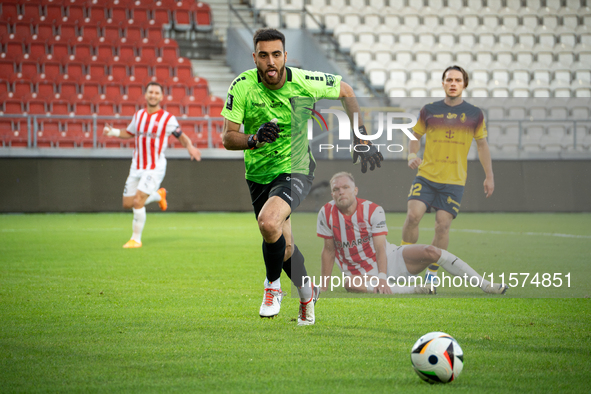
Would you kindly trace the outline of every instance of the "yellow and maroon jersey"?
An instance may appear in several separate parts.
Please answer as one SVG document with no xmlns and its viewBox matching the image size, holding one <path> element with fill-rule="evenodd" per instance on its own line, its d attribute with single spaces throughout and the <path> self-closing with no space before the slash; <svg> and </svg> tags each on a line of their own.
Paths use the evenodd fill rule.
<svg viewBox="0 0 591 394">
<path fill-rule="evenodd" d="M 487 137 L 487 132 L 483 114 L 481 109 L 464 101 L 459 106 L 449 106 L 442 100 L 426 105 L 421 109 L 419 118 L 413 130 L 418 135 L 426 135 L 426 139 L 424 156 L 417 175 L 425 178 L 433 182 L 460 185 L 465 185 L 467 174 L 467 156 L 473 139 L 478 140 Z"/>
</svg>

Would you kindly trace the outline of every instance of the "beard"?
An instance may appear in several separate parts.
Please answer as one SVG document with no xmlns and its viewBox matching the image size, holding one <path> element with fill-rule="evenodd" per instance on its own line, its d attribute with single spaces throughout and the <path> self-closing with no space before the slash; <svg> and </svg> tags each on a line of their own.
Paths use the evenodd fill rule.
<svg viewBox="0 0 591 394">
<path fill-rule="evenodd" d="M 272 71 L 273 70 L 277 71 L 277 75 L 274 77 L 269 77 L 267 73 L 268 73 L 269 69 L 267 69 L 265 73 L 257 64 L 257 69 L 258 73 L 261 78 L 267 85 L 271 85 L 271 86 L 279 84 L 283 77 L 285 70 L 285 65 L 282 66 L 281 69 L 277 70 L 276 68 L 270 70 Z"/>
</svg>

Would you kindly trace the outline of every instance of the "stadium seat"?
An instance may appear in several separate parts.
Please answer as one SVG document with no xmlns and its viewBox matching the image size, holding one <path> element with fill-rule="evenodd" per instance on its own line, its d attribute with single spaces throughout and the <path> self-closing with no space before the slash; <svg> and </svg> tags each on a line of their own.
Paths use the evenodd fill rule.
<svg viewBox="0 0 591 394">
<path fill-rule="evenodd" d="M 36 142 L 36 146 L 40 148 L 53 147 L 57 140 L 58 135 L 61 130 L 61 125 L 59 121 L 46 120 L 38 124 L 37 131 Z"/>
<path fill-rule="evenodd" d="M 138 54 L 135 46 L 131 44 L 121 44 L 114 48 L 116 53 L 116 54 L 113 58 L 114 61 L 119 61 L 124 63 L 131 64 L 135 62 L 142 61 L 145 59 L 141 59 Z"/>
<path fill-rule="evenodd" d="M 34 91 L 34 89 L 30 79 L 14 79 L 12 82 L 12 86 L 11 90 L 13 94 L 12 95 L 13 98 L 22 99 L 30 96 Z"/>
<path fill-rule="evenodd" d="M 209 96 L 209 90 L 207 80 L 199 77 L 194 77 L 187 80 L 188 85 L 190 90 L 190 95 L 195 97 L 196 100 L 201 100 Z"/>
<path fill-rule="evenodd" d="M 111 78 L 109 80 L 118 81 L 122 80 L 126 78 L 130 75 L 130 71 L 128 66 L 126 65 L 128 64 L 118 63 L 110 63 L 112 64 L 108 64 L 108 74 Z"/>
<path fill-rule="evenodd" d="M 167 93 L 166 91 L 167 100 L 170 101 L 180 102 L 184 97 L 188 95 L 188 88 L 185 83 L 179 82 L 167 81 L 165 82 Z"/>
<path fill-rule="evenodd" d="M 65 99 L 56 98 L 49 101 L 49 112 L 55 115 L 68 115 L 73 114 L 72 109 L 70 105 L 70 101 Z"/>
<path fill-rule="evenodd" d="M 38 79 L 34 84 L 34 88 L 36 95 L 36 97 L 48 101 L 52 100 L 57 92 L 56 87 L 53 81 Z"/>
<path fill-rule="evenodd" d="M 147 43 L 141 43 L 136 47 L 137 49 L 138 55 L 141 59 L 142 62 L 151 62 L 157 59 L 159 56 L 158 48 L 151 44 Z"/>
<path fill-rule="evenodd" d="M 23 102 L 25 111 L 28 115 L 44 115 L 49 113 L 46 101 L 42 99 L 38 99 L 30 97 Z"/>
<path fill-rule="evenodd" d="M 46 58 L 53 60 L 60 61 L 63 59 L 70 59 L 70 46 L 67 41 L 55 40 L 51 39 L 47 41 L 48 51 L 50 55 Z"/>
<path fill-rule="evenodd" d="M 165 64 L 157 62 L 153 62 L 152 64 L 151 62 L 153 76 L 157 79 L 155 80 L 163 81 L 167 79 L 172 76 L 173 76 L 173 73 L 171 67 L 167 64 Z"/>
<path fill-rule="evenodd" d="M 131 101 L 119 101 L 118 106 L 119 110 L 119 114 L 122 116 L 132 116 L 140 109 L 135 100 Z"/>
<path fill-rule="evenodd" d="M 98 82 L 94 81 L 85 81 L 80 84 L 80 91 L 82 95 L 82 98 L 86 100 L 91 100 L 95 98 L 100 96 L 101 92 L 101 88 Z"/>
<path fill-rule="evenodd" d="M 61 80 L 57 85 L 58 95 L 56 95 L 56 98 L 60 98 L 68 100 L 79 98 L 82 98 L 79 88 L 77 79 L 71 79 L 66 80 Z"/>
<path fill-rule="evenodd" d="M 108 15 L 107 22 L 117 24 L 123 22 L 127 22 L 129 18 L 129 16 L 128 11 L 126 7 L 122 6 L 114 5 L 116 6 L 109 7 L 107 13 L 108 11 Z"/>
<path fill-rule="evenodd" d="M 165 102 L 163 106 L 164 109 L 177 117 L 181 117 L 183 115 L 183 111 L 182 106 L 179 102 Z"/>
<path fill-rule="evenodd" d="M 24 113 L 25 109 L 24 104 L 20 98 L 8 98 L 2 101 L 2 112 L 5 114 L 17 114 L 19 115 Z"/>
<path fill-rule="evenodd" d="M 133 25 L 122 25 L 122 33 L 121 42 L 124 43 L 131 44 L 135 45 L 142 42 L 143 38 L 143 35 L 141 27 Z"/>
<path fill-rule="evenodd" d="M 136 101 L 144 95 L 144 85 L 141 83 L 135 82 L 131 82 L 129 83 L 125 83 L 124 88 L 124 99 L 132 101 Z"/>
<path fill-rule="evenodd" d="M 172 68 L 174 76 L 174 77 L 181 81 L 185 81 L 190 79 L 191 77 L 192 79 L 192 67 L 190 63 L 191 62 L 184 62 L 186 63 L 178 64 Z"/>
<path fill-rule="evenodd" d="M 139 25 L 144 23 L 148 23 L 152 20 L 151 16 L 150 7 L 142 5 L 138 5 L 140 6 L 135 6 L 130 8 L 128 13 L 129 17 L 128 23 L 130 24 Z"/>
</svg>

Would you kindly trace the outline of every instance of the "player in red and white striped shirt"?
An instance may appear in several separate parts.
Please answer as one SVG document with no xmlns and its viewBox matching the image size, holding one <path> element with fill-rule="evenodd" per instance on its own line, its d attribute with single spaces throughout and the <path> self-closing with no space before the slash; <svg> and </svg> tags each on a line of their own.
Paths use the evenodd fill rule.
<svg viewBox="0 0 591 394">
<path fill-rule="evenodd" d="M 453 254 L 431 245 L 407 245 L 398 247 L 386 241 L 387 229 L 385 214 L 382 207 L 370 201 L 357 198 L 358 189 L 352 175 L 346 172 L 339 172 L 332 177 L 330 184 L 333 200 L 328 203 L 319 211 L 317 225 L 317 235 L 325 240 L 321 256 L 322 266 L 322 291 L 326 290 L 326 278 L 331 276 L 333 267 L 336 260 L 345 276 L 378 277 L 373 282 L 377 287 L 370 286 L 369 280 L 357 281 L 343 281 L 347 291 L 356 292 L 375 292 L 387 294 L 400 293 L 426 293 L 435 289 L 430 286 L 395 286 L 395 279 L 401 276 L 408 278 L 418 274 L 433 263 L 437 263 L 452 275 L 470 278 L 477 277 L 483 291 L 493 294 L 504 294 L 507 289 L 507 285 L 497 284 L 493 285 L 484 279 L 466 263 Z"/>
<path fill-rule="evenodd" d="M 145 205 L 157 201 L 162 211 L 167 210 L 166 190 L 159 187 L 165 175 L 167 162 L 164 153 L 166 149 L 169 135 L 174 135 L 187 150 L 192 160 L 201 161 L 200 151 L 192 145 L 190 138 L 181 132 L 178 122 L 175 116 L 161 108 L 160 104 L 164 97 L 163 87 L 155 82 L 149 82 L 146 87 L 145 97 L 147 104 L 146 108 L 136 112 L 126 130 L 113 129 L 109 124 L 103 130 L 103 135 L 114 136 L 125 139 L 130 138 L 135 138 L 135 148 L 129 175 L 126 182 L 123 197 L 123 208 L 128 209 L 132 208 L 134 213 L 132 238 L 122 247 L 127 248 L 137 248 L 142 246 L 141 237 L 146 218 Z"/>
</svg>

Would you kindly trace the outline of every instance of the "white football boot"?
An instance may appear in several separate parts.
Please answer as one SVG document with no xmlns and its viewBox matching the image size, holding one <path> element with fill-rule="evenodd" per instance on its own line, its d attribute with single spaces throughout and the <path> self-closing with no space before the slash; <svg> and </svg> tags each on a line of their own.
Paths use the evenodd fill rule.
<svg viewBox="0 0 591 394">
<path fill-rule="evenodd" d="M 495 285 L 488 284 L 484 291 L 485 293 L 492 294 L 505 294 L 508 288 L 508 285 L 499 283 L 500 284 L 493 284 Z"/>
<path fill-rule="evenodd" d="M 313 292 L 313 296 L 309 301 L 305 302 L 300 301 L 300 304 L 298 318 L 298 326 L 312 325 L 315 324 L 315 317 L 314 308 L 315 304 L 319 297 L 320 291 L 320 287 L 314 287 Z"/>
<path fill-rule="evenodd" d="M 277 289 L 265 288 L 264 296 L 262 304 L 260 308 L 260 315 L 262 319 L 264 317 L 271 318 L 279 314 L 281 303 L 283 297 L 283 293 L 281 289 Z"/>
<path fill-rule="evenodd" d="M 416 285 L 414 289 L 414 294 L 430 294 L 432 295 L 437 294 L 437 287 L 433 285 L 432 287 L 431 283 L 426 283 L 422 286 Z"/>
</svg>

